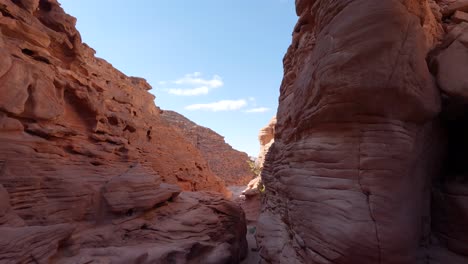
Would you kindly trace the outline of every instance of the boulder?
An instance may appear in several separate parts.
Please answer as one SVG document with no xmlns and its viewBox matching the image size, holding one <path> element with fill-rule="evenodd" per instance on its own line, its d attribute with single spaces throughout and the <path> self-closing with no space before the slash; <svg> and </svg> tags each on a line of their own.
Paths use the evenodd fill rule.
<svg viewBox="0 0 468 264">
<path fill-rule="evenodd" d="M 113 178 L 103 186 L 103 195 L 112 212 L 123 213 L 132 210 L 147 210 L 153 207 L 177 196 L 182 191 L 178 186 L 161 183 L 160 177 L 153 172 L 145 170 L 141 165 L 136 165 L 135 167 L 131 168 L 126 172 Z"/>
<path fill-rule="evenodd" d="M 444 44 L 448 46 L 439 53 L 436 58 L 437 68 L 437 81 L 442 91 L 455 98 L 468 102 L 468 77 L 466 73 L 468 69 L 466 62 L 468 59 L 468 23 L 462 23 L 453 28 L 446 39 Z"/>
<path fill-rule="evenodd" d="M 452 20 L 457 23 L 466 22 L 468 22 L 468 13 L 460 11 L 456 11 L 454 15 L 452 16 Z"/>
<path fill-rule="evenodd" d="M 468 11 L 468 1 L 466 0 L 456 0 L 446 6 L 442 11 L 443 16 L 447 16 L 451 15 L 457 11 L 461 11 L 466 12 Z"/>
</svg>

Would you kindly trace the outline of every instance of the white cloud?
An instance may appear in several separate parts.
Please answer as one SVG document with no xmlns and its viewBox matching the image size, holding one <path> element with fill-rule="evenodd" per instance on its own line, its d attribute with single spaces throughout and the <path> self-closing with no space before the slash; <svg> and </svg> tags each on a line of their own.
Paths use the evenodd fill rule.
<svg viewBox="0 0 468 264">
<path fill-rule="evenodd" d="M 210 80 L 201 78 L 202 73 L 198 72 L 196 72 L 191 74 L 187 74 L 183 77 L 182 78 L 175 81 L 173 83 L 180 85 L 199 85 L 206 86 L 210 88 L 218 88 L 224 85 L 222 78 L 218 75 L 214 75 Z"/>
<path fill-rule="evenodd" d="M 207 94 L 209 93 L 209 88 L 205 86 L 201 87 L 200 87 L 192 89 L 188 89 L 172 88 L 167 90 L 169 94 L 172 94 L 182 96 L 193 96 Z"/>
<path fill-rule="evenodd" d="M 238 110 L 246 106 L 247 105 L 247 101 L 243 99 L 239 99 L 241 100 L 222 100 L 217 102 L 202 104 L 196 104 L 190 105 L 185 107 L 186 110 L 192 110 L 190 111 L 199 110 L 204 110 L 216 112 L 219 111 L 231 111 Z"/>
<path fill-rule="evenodd" d="M 270 108 L 264 107 L 260 107 L 258 108 L 254 108 L 243 111 L 246 113 L 264 113 L 270 111 Z"/>
<path fill-rule="evenodd" d="M 193 73 L 184 75 L 183 77 L 173 81 L 160 81 L 158 85 L 165 86 L 170 83 L 172 87 L 173 86 L 177 86 L 173 88 L 161 88 L 171 94 L 181 96 L 191 96 L 204 95 L 209 93 L 213 89 L 223 87 L 224 83 L 222 79 L 219 75 L 214 75 L 209 79 L 204 79 L 199 71 Z"/>
</svg>

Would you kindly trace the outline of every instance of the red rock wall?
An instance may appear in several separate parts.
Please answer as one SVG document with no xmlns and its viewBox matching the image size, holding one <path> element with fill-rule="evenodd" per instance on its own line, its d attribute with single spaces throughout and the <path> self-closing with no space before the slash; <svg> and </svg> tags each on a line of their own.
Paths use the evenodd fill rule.
<svg viewBox="0 0 468 264">
<path fill-rule="evenodd" d="M 181 115 L 173 111 L 164 110 L 161 116 L 168 124 L 179 129 L 186 139 L 196 148 L 200 151 L 203 157 L 208 163 L 210 169 L 228 185 L 247 185 L 247 183 L 255 177 L 248 163 L 249 159 L 248 155 L 244 152 L 237 151 L 224 141 L 223 137 L 210 129 L 202 126 L 200 126 Z"/>
<path fill-rule="evenodd" d="M 258 226 L 258 238 L 261 248 L 261 255 L 265 263 L 332 263 L 336 264 L 415 263 L 467 263 L 465 243 L 449 239 L 453 244 L 450 252 L 444 249 L 447 245 L 437 226 L 441 211 L 437 211 L 438 202 L 431 204 L 432 180 L 440 177 L 445 147 L 444 127 L 438 117 L 441 110 L 441 95 L 426 62 L 427 54 L 443 36 L 440 9 L 433 1 L 362 0 L 316 1 L 296 0 L 296 8 L 299 19 L 293 33 L 293 40 L 284 59 L 285 72 L 281 90 L 274 143 L 267 157 L 262 175 L 266 191 Z M 442 204 L 454 211 L 454 202 L 466 209 L 466 203 L 459 198 Z M 443 225 L 455 224 L 454 219 L 445 217 Z M 457 210 L 458 215 L 467 211 Z"/>
<path fill-rule="evenodd" d="M 263 167 L 263 165 L 267 154 L 270 148 L 274 141 L 274 137 L 276 122 L 277 122 L 276 117 L 273 117 L 266 126 L 262 128 L 259 132 L 259 137 L 258 135 L 260 146 L 260 150 L 257 159 L 255 163 L 255 165 L 260 171 Z"/>
<path fill-rule="evenodd" d="M 82 42 L 75 28 L 76 19 L 66 14 L 55 0 L 0 0 L 0 235 L 0 263 L 173 263 L 199 263 L 202 259 L 210 263 L 237 263 L 246 255 L 245 216 L 238 206 L 222 198 L 221 194 L 198 192 L 181 192 L 202 190 L 227 193 L 223 181 L 213 174 L 200 152 L 175 129 L 161 120 L 160 111 L 154 104 L 154 96 L 147 92 L 151 88 L 144 79 L 124 75 L 105 61 L 94 56 L 94 51 Z"/>
<path fill-rule="evenodd" d="M 4 0 L 0 2 L 1 17 L 0 22 L 1 31 L 0 40 L 2 59 L 0 63 L 1 92 L 0 105 L 0 160 L 4 162 L 3 175 L 0 180 L 10 190 L 14 189 L 9 178 L 25 177 L 29 183 L 42 182 L 46 179 L 68 177 L 87 180 L 98 175 L 93 181 L 103 181 L 128 167 L 129 163 L 140 163 L 153 169 L 167 182 L 178 184 L 186 190 L 209 190 L 225 192 L 222 182 L 211 172 L 199 151 L 172 128 L 160 120 L 160 110 L 153 104 L 154 96 L 147 92 L 151 88 L 144 79 L 126 76 L 101 59 L 94 57 L 94 51 L 81 41 L 80 36 L 74 27 L 75 19 L 65 14 L 55 1 L 15 1 L 19 4 Z M 40 6 L 34 11 L 28 11 L 24 6 L 30 2 Z M 15 169 L 22 163 L 21 170 Z"/>
</svg>

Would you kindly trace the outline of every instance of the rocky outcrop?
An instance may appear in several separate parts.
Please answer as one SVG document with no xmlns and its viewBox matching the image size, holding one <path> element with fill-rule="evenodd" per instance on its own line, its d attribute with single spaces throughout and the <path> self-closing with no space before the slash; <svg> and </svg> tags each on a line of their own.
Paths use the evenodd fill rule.
<svg viewBox="0 0 468 264">
<path fill-rule="evenodd" d="M 257 159 L 255 163 L 255 166 L 261 170 L 263 167 L 264 161 L 269 149 L 273 143 L 274 142 L 275 126 L 277 121 L 275 116 L 269 122 L 267 126 L 263 127 L 260 131 L 258 136 L 260 144 L 260 150 Z"/>
<path fill-rule="evenodd" d="M 226 185 L 245 185 L 255 177 L 248 163 L 249 159 L 248 155 L 246 153 L 235 150 L 230 145 L 225 142 L 223 137 L 207 127 L 200 126 L 186 118 L 184 116 L 173 111 L 164 110 L 161 115 L 163 119 L 171 125 L 178 128 L 182 133 L 192 144 L 196 148 L 200 151 L 202 155 L 208 163 L 210 169 L 218 176 L 225 181 Z"/>
<path fill-rule="evenodd" d="M 65 14 L 55 1 L 5 1 L 0 2 L 1 18 L 0 52 L 3 59 L 0 63 L 0 94 L 0 114 L 1 140 L 0 159 L 4 164 L 4 178 L 22 173 L 9 170 L 18 162 L 25 164 L 24 170 L 40 170 L 47 167 L 48 177 L 54 177 L 68 171 L 76 170 L 80 174 L 94 174 L 99 171 L 108 178 L 127 168 L 129 163 L 138 162 L 157 171 L 165 182 L 180 185 L 183 189 L 192 191 L 201 190 L 225 191 L 221 181 L 211 172 L 202 156 L 182 135 L 161 121 L 160 110 L 153 104 L 154 96 L 147 92 L 151 88 L 144 79 L 126 76 L 101 59 L 94 57 L 94 51 L 81 41 L 80 36 L 74 27 L 75 19 Z"/>
<path fill-rule="evenodd" d="M 244 215 L 240 208 L 222 197 L 221 193 L 227 194 L 223 181 L 213 173 L 199 151 L 180 132 L 163 121 L 145 80 L 126 76 L 104 60 L 94 57 L 94 51 L 82 42 L 75 28 L 75 18 L 65 14 L 56 0 L 0 0 L 0 178 L 0 262 L 5 263 L 102 263 L 199 263 L 201 259 L 207 259 L 209 263 L 237 263 L 245 254 L 245 224 Z M 199 193 L 181 191 L 212 191 Z"/>
<path fill-rule="evenodd" d="M 98 225 L 80 224 L 70 238 L 61 246 L 61 250 L 52 260 L 56 263 L 66 264 L 98 262 L 103 263 L 214 263 L 237 263 L 245 256 L 247 244 L 245 238 L 246 230 L 244 216 L 237 206 L 214 194 L 204 193 L 183 192 L 165 205 L 153 210 L 147 211 L 140 215 L 134 215 L 128 214 L 116 219 L 105 225 Z"/>
<path fill-rule="evenodd" d="M 467 67 L 466 64 L 468 57 L 468 49 L 464 46 L 468 44 L 468 23 L 461 21 L 462 23 L 453 27 L 444 40 L 443 44 L 439 47 L 438 54 L 433 56 L 437 67 L 437 81 L 441 90 L 449 96 L 461 101 L 468 101 L 468 80 L 465 76 Z"/>
<path fill-rule="evenodd" d="M 276 122 L 276 117 L 273 117 L 266 126 L 261 129 L 258 137 L 260 145 L 260 151 L 258 156 L 255 162 L 255 168 L 259 171 L 259 175 L 253 179 L 248 183 L 246 188 L 242 191 L 242 195 L 239 197 L 238 202 L 241 206 L 245 213 L 247 221 L 253 223 L 257 222 L 260 210 L 261 197 L 261 193 L 263 190 L 263 186 L 261 180 L 261 173 L 263 166 L 264 161 L 269 149 L 274 141 L 274 134 Z"/>
<path fill-rule="evenodd" d="M 281 87 L 274 142 L 265 161 L 262 180 L 266 190 L 258 225 L 258 238 L 264 263 L 354 264 L 397 263 L 402 264 L 425 263 L 467 263 L 466 218 L 468 205 L 466 187 L 467 172 L 466 165 L 466 104 L 459 104 L 450 111 L 455 96 L 464 99 L 466 76 L 462 76 L 466 51 L 463 34 L 457 34 L 464 24 L 454 28 L 449 24 L 442 25 L 442 15 L 449 16 L 456 10 L 444 11 L 447 5 L 438 6 L 435 1 L 352 0 L 342 1 L 316 1 L 296 0 L 296 9 L 299 20 L 294 30 L 292 43 L 284 59 L 285 74 Z M 451 45 L 439 46 L 438 42 L 444 38 L 444 29 L 452 32 L 446 38 L 451 39 Z M 430 73 L 427 63 L 434 55 L 439 64 L 432 65 Z M 461 3 L 467 1 L 438 1 L 442 2 Z M 437 85 L 444 91 L 442 97 Z"/>
<path fill-rule="evenodd" d="M 161 179 L 156 176 L 154 172 L 146 172 L 139 164 L 121 175 L 113 178 L 106 183 L 103 188 L 102 194 L 111 211 L 118 213 L 123 213 L 132 210 L 146 210 L 150 209 L 156 205 L 163 203 L 177 196 L 182 191 L 177 186 L 161 183 Z M 158 189 L 158 193 L 154 191 Z"/>
</svg>

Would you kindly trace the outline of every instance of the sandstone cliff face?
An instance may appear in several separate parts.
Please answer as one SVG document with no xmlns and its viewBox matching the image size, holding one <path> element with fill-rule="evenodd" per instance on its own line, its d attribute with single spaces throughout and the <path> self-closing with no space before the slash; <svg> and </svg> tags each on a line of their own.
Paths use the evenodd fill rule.
<svg viewBox="0 0 468 264">
<path fill-rule="evenodd" d="M 46 263 L 53 260 L 58 263 L 88 263 L 92 260 L 108 263 L 161 263 L 165 261 L 196 263 L 202 256 L 214 263 L 234 263 L 243 256 L 245 249 L 245 230 L 244 215 L 237 206 L 212 193 L 181 193 L 182 190 L 226 192 L 223 181 L 212 173 L 199 151 L 177 131 L 161 120 L 160 111 L 154 104 L 154 97 L 147 92 L 151 88 L 143 79 L 126 76 L 101 59 L 94 57 L 94 51 L 82 42 L 75 28 L 75 18 L 65 14 L 55 0 L 0 0 L 0 235 L 0 259 L 2 263 Z"/>
<path fill-rule="evenodd" d="M 425 263 L 467 263 L 466 216 L 468 212 L 466 156 L 466 132 L 466 103 L 456 105 L 451 113 L 447 108 L 464 97 L 466 78 L 466 49 L 463 24 L 454 28 L 449 24 L 442 26 L 442 11 L 448 18 L 454 11 L 447 11 L 447 5 L 439 6 L 433 1 L 362 0 L 316 1 L 296 0 L 296 9 L 299 20 L 294 30 L 292 43 L 284 59 L 285 76 L 282 83 L 274 143 L 267 157 L 262 174 L 266 192 L 259 221 L 258 235 L 263 263 L 327 263 L 354 264 L 397 263 L 402 264 Z M 426 60 L 429 52 L 436 46 L 435 63 L 431 70 L 438 80 L 437 84 L 429 69 Z M 450 40 L 441 46 L 437 44 L 444 36 L 444 29 L 451 31 L 446 37 Z M 439 1 L 457 5 L 459 10 L 465 1 Z M 452 119 L 439 116 L 441 109 Z M 438 86 L 445 92 L 442 97 Z"/>
<path fill-rule="evenodd" d="M 263 189 L 261 179 L 261 172 L 263 168 L 263 164 L 266 156 L 270 148 L 274 141 L 274 134 L 276 122 L 276 117 L 273 117 L 266 126 L 261 129 L 258 137 L 260 145 L 260 150 L 255 165 L 258 170 L 260 174 L 249 182 L 246 188 L 242 192 L 242 196 L 238 198 L 238 203 L 240 204 L 246 215 L 246 220 L 249 222 L 256 223 L 259 215 L 261 202 L 261 192 Z"/>
<path fill-rule="evenodd" d="M 276 122 L 277 122 L 276 117 L 273 117 L 266 126 L 262 128 L 259 132 L 259 137 L 258 135 L 260 146 L 260 150 L 255 164 L 257 168 L 262 169 L 263 167 L 264 161 L 269 149 L 273 143 L 274 142 L 274 138 Z"/>
<path fill-rule="evenodd" d="M 200 126 L 181 115 L 173 111 L 164 110 L 161 115 L 162 118 L 171 125 L 180 129 L 185 138 L 189 140 L 195 148 L 197 148 L 201 153 L 203 157 L 208 163 L 210 169 L 218 176 L 225 181 L 226 185 L 245 185 L 255 177 L 248 164 L 249 157 L 246 153 L 235 150 L 230 145 L 225 142 L 223 137 L 210 129 L 205 127 Z"/>
<path fill-rule="evenodd" d="M 20 0 L 17 5 L 10 1 L 1 1 L 2 16 L 0 22 L 2 33 L 0 40 L 2 57 L 0 74 L 1 78 L 0 118 L 2 133 L 1 159 L 5 162 L 5 171 L 19 159 L 22 164 L 29 161 L 46 167 L 49 162 L 59 170 L 65 166 L 75 167 L 79 166 L 82 174 L 87 174 L 86 170 L 101 171 L 112 174 L 120 170 L 130 161 L 137 161 L 154 169 L 169 183 L 177 183 L 187 190 L 204 190 L 223 191 L 222 183 L 211 172 L 197 149 L 193 148 L 182 136 L 160 120 L 160 111 L 153 103 L 154 97 L 147 92 L 151 88 L 143 79 L 125 76 L 103 60 L 94 57 L 94 51 L 81 42 L 79 34 L 74 27 L 75 19 L 65 14 L 56 2 L 36 1 L 37 10 L 31 13 Z M 62 173 L 51 168 L 49 175 Z M 103 164 L 115 167 L 111 169 Z"/>
</svg>

